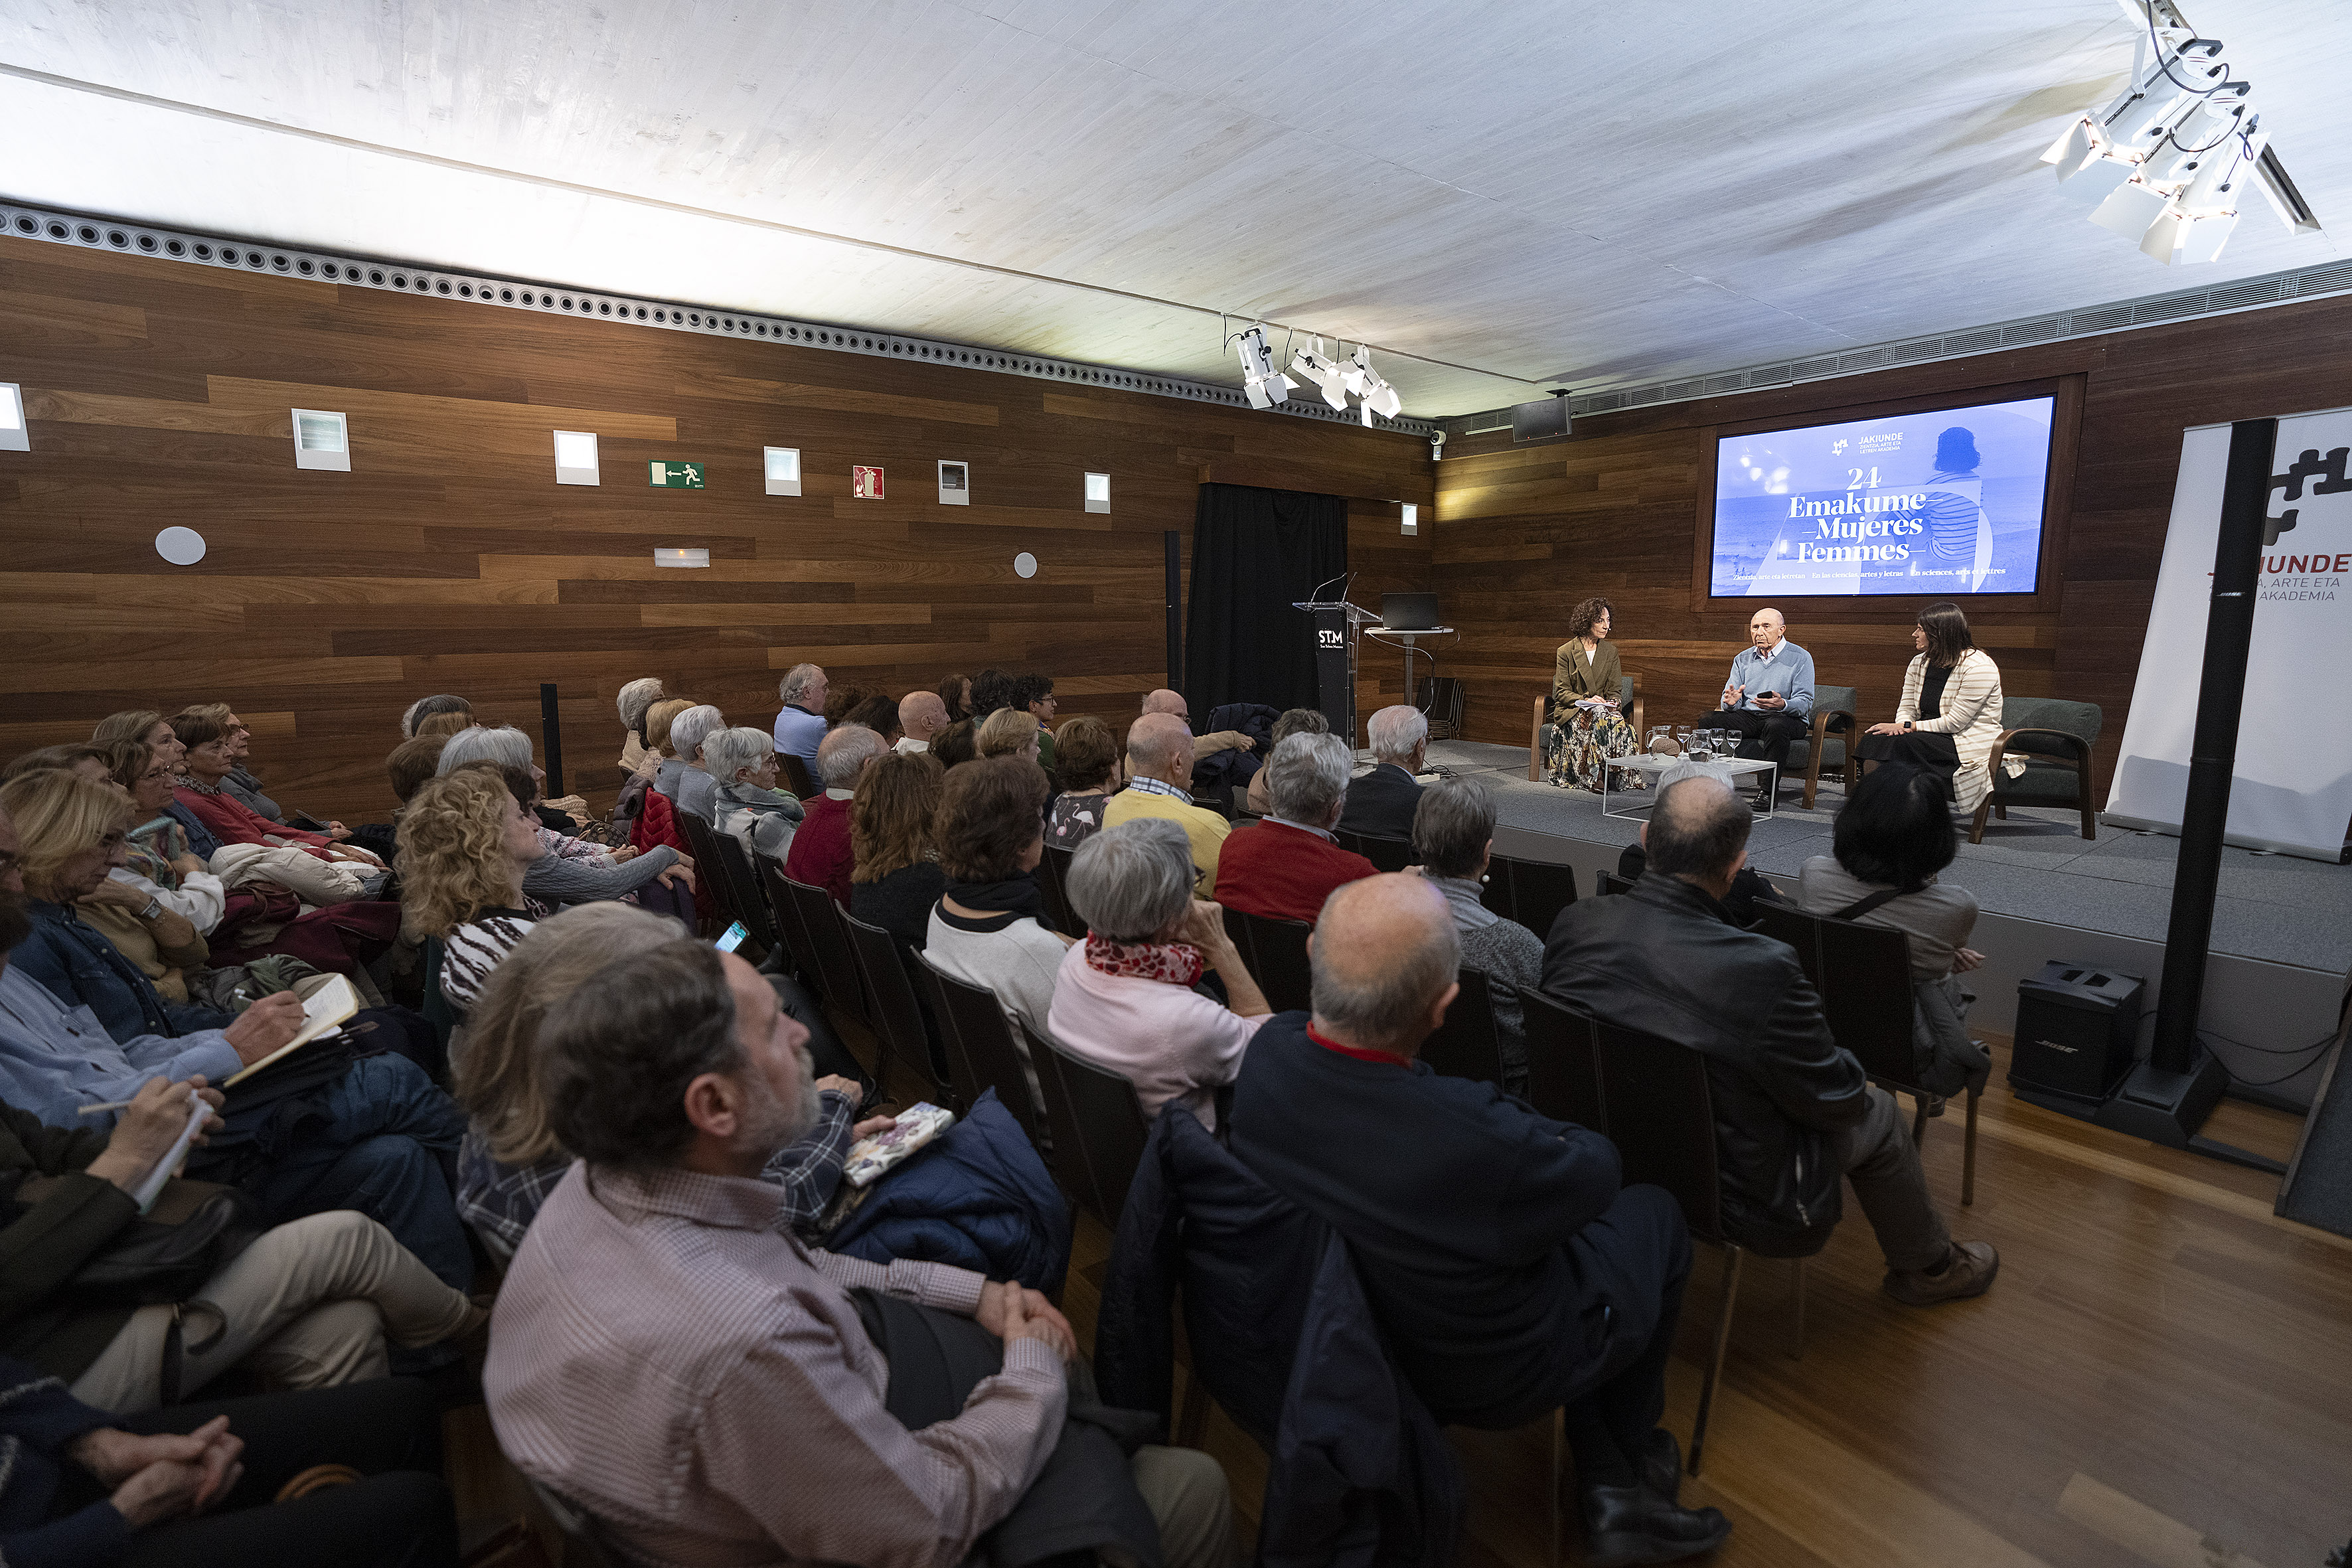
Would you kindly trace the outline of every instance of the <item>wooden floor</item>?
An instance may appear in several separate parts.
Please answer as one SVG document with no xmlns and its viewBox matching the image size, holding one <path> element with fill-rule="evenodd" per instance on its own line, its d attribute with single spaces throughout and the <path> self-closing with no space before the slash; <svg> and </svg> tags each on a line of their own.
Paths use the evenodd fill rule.
<svg viewBox="0 0 2352 1568">
<path fill-rule="evenodd" d="M 1959 1110 L 1929 1123 L 1924 1152 L 1933 1194 L 1953 1213 L 1956 1235 L 1995 1243 L 2004 1258 L 2000 1280 L 1984 1299 L 1927 1310 L 1900 1307 L 1879 1289 L 1884 1265 L 1855 1205 L 1812 1270 L 1810 1337 L 1802 1361 L 1791 1359 L 1787 1264 L 1753 1259 L 1745 1270 L 1729 1363 L 1712 1417 L 1704 1476 L 1685 1483 L 1685 1502 L 1722 1507 L 1737 1528 L 1713 1561 L 1726 1568 L 1813 1564 L 1871 1568 L 2315 1568 L 2352 1533 L 2352 1241 L 2273 1217 L 2274 1177 L 2154 1147 L 2015 1101 L 2003 1086 L 2007 1041 L 1992 1036 L 1997 1067 L 1981 1107 L 1976 1205 L 1959 1209 Z M 1546 1429 L 1454 1435 L 1473 1497 L 1468 1531 L 1454 1560 L 1468 1568 L 1544 1563 L 1548 1542 Z M 523 1507 L 478 1406 L 450 1415 L 452 1477 L 470 1533 Z M 1720 1255 L 1701 1247 L 1669 1382 L 1667 1422 L 1686 1442 L 1722 1271 Z M 1256 1447 L 1217 1414 L 1205 1443 L 1228 1469 L 1244 1531 L 1254 1531 L 1265 1468 Z M 2225 1102 L 2207 1130 L 2213 1137 L 2284 1159 L 2300 1123 L 2285 1114 Z M 1083 1217 L 1065 1308 L 1090 1345 L 1109 1237 Z"/>
</svg>

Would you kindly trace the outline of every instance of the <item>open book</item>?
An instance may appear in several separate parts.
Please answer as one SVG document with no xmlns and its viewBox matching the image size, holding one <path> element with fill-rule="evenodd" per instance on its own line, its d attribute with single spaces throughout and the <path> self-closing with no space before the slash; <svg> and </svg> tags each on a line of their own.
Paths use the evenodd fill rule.
<svg viewBox="0 0 2352 1568">
<path fill-rule="evenodd" d="M 348 978 L 341 974 L 331 974 L 305 984 L 311 986 L 304 994 L 305 1021 L 291 1040 L 269 1055 L 247 1066 L 227 1079 L 221 1087 L 227 1089 L 279 1061 L 317 1038 L 334 1033 L 361 1010 L 362 1000 Z"/>
</svg>

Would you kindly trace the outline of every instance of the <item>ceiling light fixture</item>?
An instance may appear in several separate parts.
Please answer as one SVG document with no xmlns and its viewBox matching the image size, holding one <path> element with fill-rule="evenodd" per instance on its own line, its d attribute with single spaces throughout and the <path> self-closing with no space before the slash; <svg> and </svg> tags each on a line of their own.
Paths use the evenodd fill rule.
<svg viewBox="0 0 2352 1568">
<path fill-rule="evenodd" d="M 1263 410 L 1286 400 L 1297 384 L 1276 368 L 1265 335 L 1262 323 L 1251 327 L 1232 338 L 1243 367 L 1247 398 L 1254 408 Z"/>
<path fill-rule="evenodd" d="M 1371 426 L 1374 413 L 1393 420 L 1401 411 L 1401 395 L 1370 365 L 1368 344 L 1360 344 L 1344 369 L 1347 388 L 1358 395 L 1362 423 L 1367 428 Z"/>
<path fill-rule="evenodd" d="M 2142 36 L 2137 42 L 2131 83 L 2100 111 L 2077 117 L 2041 157 L 2074 194 L 2097 203 L 2089 221 L 2139 242 L 2141 250 L 2165 264 L 2216 260 L 2238 220 L 2248 190 L 2258 192 L 2290 233 L 2318 232 L 2320 226 L 2270 148 L 2247 81 L 2230 79 L 2220 40 L 2198 37 L 2171 0 L 2117 0 Z"/>
<path fill-rule="evenodd" d="M 1320 388 L 1325 401 L 1335 410 L 1345 411 L 1348 390 L 1343 368 L 1323 353 L 1323 340 L 1317 335 L 1311 341 L 1314 347 L 1298 351 L 1293 357 L 1290 367 Z"/>
</svg>

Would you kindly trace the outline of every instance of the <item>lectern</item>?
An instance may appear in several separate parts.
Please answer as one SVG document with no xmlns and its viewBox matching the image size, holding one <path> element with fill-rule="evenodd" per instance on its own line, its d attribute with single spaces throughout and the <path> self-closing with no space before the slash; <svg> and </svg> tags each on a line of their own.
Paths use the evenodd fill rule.
<svg viewBox="0 0 2352 1568">
<path fill-rule="evenodd" d="M 1360 629 L 1366 623 L 1379 624 L 1382 617 L 1344 600 L 1294 602 L 1293 607 L 1309 614 L 1315 643 L 1319 708 L 1334 733 L 1345 737 L 1352 752 L 1359 748 L 1356 715 L 1358 658 Z"/>
</svg>

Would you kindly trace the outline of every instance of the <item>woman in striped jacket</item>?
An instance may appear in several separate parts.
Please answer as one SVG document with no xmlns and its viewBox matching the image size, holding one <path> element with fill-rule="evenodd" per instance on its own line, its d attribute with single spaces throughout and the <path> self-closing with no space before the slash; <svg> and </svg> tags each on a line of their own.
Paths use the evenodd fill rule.
<svg viewBox="0 0 2352 1568">
<path fill-rule="evenodd" d="M 397 828 L 404 927 L 413 937 L 441 939 L 440 986 L 448 1005 L 461 1017 L 468 1011 L 494 968 L 532 927 L 521 890 L 524 870 L 546 853 L 537 824 L 496 770 L 466 767 L 429 781 L 414 794 Z"/>
<path fill-rule="evenodd" d="M 1943 774 L 1960 812 L 1973 812 L 1990 790 L 1989 760 L 2002 726 L 2004 706 L 2000 672 L 1993 658 L 1975 647 L 1964 613 L 1953 603 L 1941 602 L 1923 609 L 1912 634 L 1916 655 L 1908 666 L 1895 721 L 1871 726 L 1856 750 L 1861 759 L 1907 763 Z M 2022 758 L 2005 758 L 2003 770 L 2012 777 L 2024 771 Z"/>
</svg>

